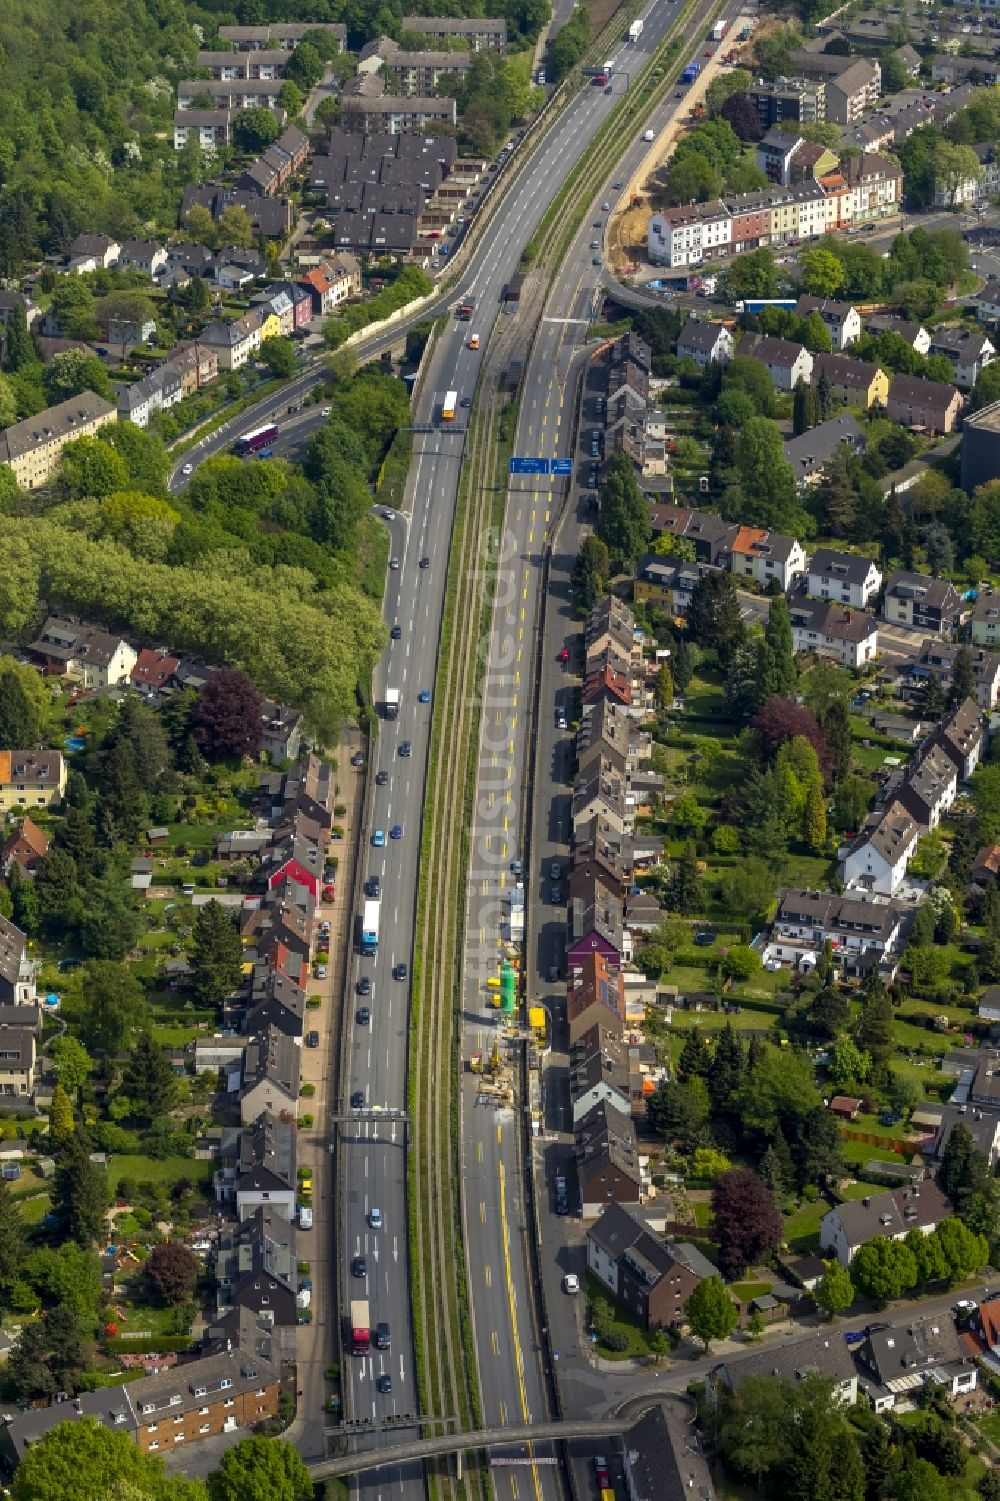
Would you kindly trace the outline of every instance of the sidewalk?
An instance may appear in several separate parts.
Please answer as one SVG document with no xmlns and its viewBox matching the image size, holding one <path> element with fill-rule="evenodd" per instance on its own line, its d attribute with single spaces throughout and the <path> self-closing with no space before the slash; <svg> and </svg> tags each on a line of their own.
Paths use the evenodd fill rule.
<svg viewBox="0 0 1000 1501">
<path fill-rule="evenodd" d="M 337 802 L 346 804 L 346 812 L 334 820 L 343 830 L 343 839 L 332 842 L 329 850 L 339 861 L 335 885 L 335 900 L 317 908 L 317 921 L 330 921 L 330 954 L 327 979 L 309 981 L 309 993 L 322 996 L 322 1007 L 306 1011 L 305 1033 L 314 1029 L 320 1032 L 320 1046 L 302 1049 L 301 1083 L 314 1085 L 315 1095 L 301 1099 L 299 1115 L 312 1114 L 313 1125 L 299 1129 L 298 1165 L 313 1171 L 313 1231 L 297 1231 L 296 1244 L 297 1259 L 309 1262 L 312 1285 L 311 1321 L 297 1329 L 297 1416 L 285 1436 L 307 1459 L 325 1455 L 325 1401 L 332 1389 L 324 1373 L 335 1357 L 335 1316 L 337 1212 L 332 1187 L 332 1137 L 327 1120 L 340 1103 L 332 1094 L 339 1049 L 343 988 L 350 959 L 353 884 L 354 836 L 363 807 L 366 773 L 351 766 L 351 756 L 364 748 L 364 738 L 355 725 L 345 725 L 335 751 Z"/>
</svg>

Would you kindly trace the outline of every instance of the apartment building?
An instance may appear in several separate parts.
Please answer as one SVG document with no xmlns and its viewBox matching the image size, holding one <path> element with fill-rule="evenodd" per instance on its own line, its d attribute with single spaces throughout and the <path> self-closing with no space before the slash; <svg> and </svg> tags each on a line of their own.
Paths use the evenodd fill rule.
<svg viewBox="0 0 1000 1501">
<path fill-rule="evenodd" d="M 701 264 L 705 259 L 728 249 L 732 234 L 732 215 L 720 200 L 672 208 L 652 216 L 648 232 L 648 253 L 653 264 L 679 267 Z"/>
<path fill-rule="evenodd" d="M 242 52 L 252 52 L 280 50 L 292 53 L 309 32 L 323 32 L 338 43 L 341 51 L 345 50 L 347 28 L 343 23 L 317 22 L 303 23 L 274 22 L 259 26 L 223 25 L 218 28 L 220 39 L 230 43 L 235 50 Z"/>
<path fill-rule="evenodd" d="M 828 548 L 818 548 L 810 560 L 807 578 L 807 587 L 809 594 L 820 600 L 833 600 L 858 610 L 864 610 L 878 594 L 882 584 L 883 574 L 873 559 L 857 554 L 838 551 Z"/>
<path fill-rule="evenodd" d="M 392 83 L 393 93 L 412 97 L 433 96 L 443 82 L 453 78 L 462 78 L 470 69 L 473 56 L 471 52 L 428 51 L 412 52 L 393 46 L 389 54 L 382 59 L 381 75 Z"/>
<path fill-rule="evenodd" d="M 57 806 L 61 801 L 65 791 L 67 776 L 66 765 L 61 752 L 54 750 L 0 750 L 0 814 L 5 815 L 37 808 Z"/>
<path fill-rule="evenodd" d="M 756 82 L 747 91 L 749 99 L 756 107 L 762 130 L 767 131 L 780 122 L 790 120 L 806 125 L 827 119 L 826 88 L 825 82 L 801 78 L 782 78 L 770 83 Z"/>
<path fill-rule="evenodd" d="M 116 407 L 90 391 L 85 391 L 13 425 L 0 433 L 0 463 L 9 465 L 21 490 L 33 490 L 44 484 L 53 476 L 65 444 L 77 438 L 95 436 L 104 426 L 117 420 Z"/>
<path fill-rule="evenodd" d="M 402 18 L 400 31 L 416 33 L 427 38 L 429 42 L 456 39 L 460 40 L 473 51 L 492 50 L 504 54 L 507 46 L 507 24 L 505 18 L 481 17 L 463 19 L 446 16 L 421 16 L 409 15 Z"/>
<path fill-rule="evenodd" d="M 457 122 L 457 104 L 454 98 L 380 96 L 376 97 L 347 96 L 342 97 L 341 124 L 345 131 L 397 134 L 409 131 L 421 131 L 442 124 L 454 127 Z"/>
<path fill-rule="evenodd" d="M 206 69 L 214 80 L 226 81 L 246 79 L 280 79 L 289 60 L 289 51 L 279 47 L 265 49 L 257 48 L 240 52 L 202 50 L 197 53 L 196 61 L 199 67 Z"/>
</svg>

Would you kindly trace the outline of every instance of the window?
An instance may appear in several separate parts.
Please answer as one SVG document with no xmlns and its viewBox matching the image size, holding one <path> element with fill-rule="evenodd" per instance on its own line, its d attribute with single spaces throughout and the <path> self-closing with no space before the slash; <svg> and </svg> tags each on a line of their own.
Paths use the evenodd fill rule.
<svg viewBox="0 0 1000 1501">
<path fill-rule="evenodd" d="M 149 1444 L 149 1450 L 154 1451 L 158 1449 L 159 1445 L 158 1441 L 154 1441 Z"/>
<path fill-rule="evenodd" d="M 231 1388 L 232 1384 L 231 1378 L 222 1378 L 219 1383 L 220 1389 L 226 1389 Z"/>
<path fill-rule="evenodd" d="M 202 1434 L 208 1433 L 210 1430 L 210 1425 L 207 1423 L 200 1425 L 199 1432 Z"/>
<path fill-rule="evenodd" d="M 152 1423 L 148 1425 L 148 1432 L 153 1432 L 157 1431 L 158 1424 Z M 143 1407 L 142 1411 L 146 1411 L 147 1409 Z"/>
</svg>

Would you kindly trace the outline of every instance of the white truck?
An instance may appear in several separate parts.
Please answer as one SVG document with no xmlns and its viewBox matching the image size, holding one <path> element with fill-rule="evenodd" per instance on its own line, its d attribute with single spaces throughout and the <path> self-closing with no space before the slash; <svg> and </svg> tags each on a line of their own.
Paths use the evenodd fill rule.
<svg viewBox="0 0 1000 1501">
<path fill-rule="evenodd" d="M 643 33 L 644 23 L 642 19 L 637 19 L 630 24 L 628 32 L 629 40 L 634 44 Z"/>
<path fill-rule="evenodd" d="M 518 881 L 512 890 L 510 905 L 510 941 L 514 944 L 522 943 L 524 939 L 525 925 L 525 891 L 523 882 Z"/>
<path fill-rule="evenodd" d="M 655 137 L 655 133 L 652 129 L 648 129 L 643 134 L 642 138 L 644 142 L 650 143 L 654 141 Z"/>
<path fill-rule="evenodd" d="M 397 688 L 388 687 L 385 692 L 384 711 L 384 716 L 386 720 L 394 720 L 398 718 L 400 701 L 400 690 Z"/>
<path fill-rule="evenodd" d="M 728 22 L 724 20 L 720 20 L 713 25 L 712 32 L 712 39 L 720 42 L 725 35 L 728 28 Z"/>
</svg>

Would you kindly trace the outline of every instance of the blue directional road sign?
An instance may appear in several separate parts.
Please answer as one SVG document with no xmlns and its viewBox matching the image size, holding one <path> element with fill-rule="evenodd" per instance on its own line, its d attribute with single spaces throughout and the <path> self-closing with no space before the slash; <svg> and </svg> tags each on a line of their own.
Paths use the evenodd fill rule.
<svg viewBox="0 0 1000 1501">
<path fill-rule="evenodd" d="M 571 475 L 573 470 L 573 461 L 570 459 L 555 459 L 551 461 L 551 473 L 554 475 Z"/>
<path fill-rule="evenodd" d="M 513 456 L 509 464 L 509 474 L 514 475 L 546 475 L 549 471 L 549 461 L 545 459 L 536 457 L 521 457 Z"/>
</svg>

